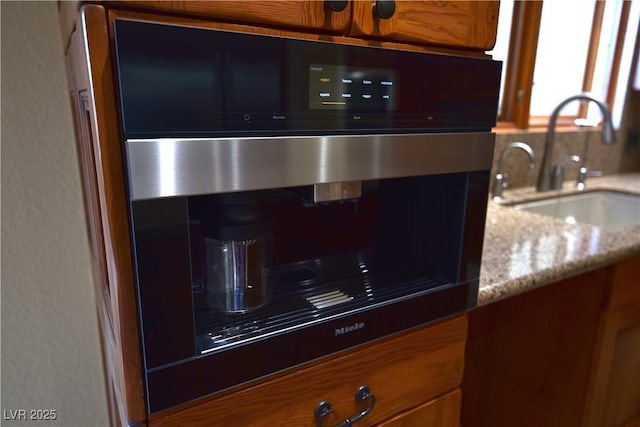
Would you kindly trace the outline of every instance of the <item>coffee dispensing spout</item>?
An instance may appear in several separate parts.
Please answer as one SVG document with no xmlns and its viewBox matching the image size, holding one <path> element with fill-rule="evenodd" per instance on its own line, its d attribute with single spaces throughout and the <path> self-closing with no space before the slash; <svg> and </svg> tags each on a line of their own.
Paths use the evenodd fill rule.
<svg viewBox="0 0 640 427">
<path fill-rule="evenodd" d="M 342 182 L 338 182 L 315 184 L 313 186 L 313 203 L 320 203 L 344 200 L 355 199 L 360 197 L 362 193 L 362 181 L 344 181 Z"/>
</svg>

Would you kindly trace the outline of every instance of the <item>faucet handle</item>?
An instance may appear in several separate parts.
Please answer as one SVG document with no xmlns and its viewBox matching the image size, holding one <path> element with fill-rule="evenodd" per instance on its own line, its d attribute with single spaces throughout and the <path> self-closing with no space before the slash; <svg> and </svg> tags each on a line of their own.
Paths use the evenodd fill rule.
<svg viewBox="0 0 640 427">
<path fill-rule="evenodd" d="M 551 185 L 551 190 L 561 190 L 564 180 L 564 175 L 565 167 L 569 162 L 580 163 L 581 160 L 579 156 L 575 155 L 570 155 L 565 158 L 563 162 L 557 164 L 552 168 Z M 584 166 L 579 169 L 584 169 L 586 174 L 586 169 Z"/>
<path fill-rule="evenodd" d="M 576 183 L 576 189 L 582 191 L 580 190 L 584 190 L 586 183 L 586 178 L 590 176 L 593 177 L 599 177 L 603 176 L 603 171 L 589 171 L 584 165 L 579 168 Z"/>
<path fill-rule="evenodd" d="M 503 192 L 508 186 L 508 180 L 507 182 L 508 175 L 503 172 L 498 172 L 495 176 L 494 182 L 491 190 L 493 201 L 501 201 Z"/>
<path fill-rule="evenodd" d="M 552 169 L 551 182 L 551 189 L 554 190 L 560 190 L 562 187 L 564 180 L 564 167 L 559 165 L 555 165 Z"/>
</svg>

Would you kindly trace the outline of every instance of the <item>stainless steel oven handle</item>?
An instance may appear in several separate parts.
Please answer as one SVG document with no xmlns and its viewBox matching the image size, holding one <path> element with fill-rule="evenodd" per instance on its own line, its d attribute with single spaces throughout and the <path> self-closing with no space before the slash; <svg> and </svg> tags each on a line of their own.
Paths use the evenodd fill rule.
<svg viewBox="0 0 640 427">
<path fill-rule="evenodd" d="M 353 417 L 347 419 L 341 423 L 331 427 L 347 427 L 352 425 L 361 420 L 373 410 L 376 401 L 374 396 L 366 385 L 361 385 L 357 390 L 355 394 L 355 399 L 357 403 L 363 402 L 367 400 L 370 400 L 368 407 L 358 414 Z M 325 418 L 333 412 L 333 410 L 329 401 L 321 401 L 317 406 L 315 410 L 316 423 L 317 427 L 323 427 L 323 422 Z"/>
</svg>

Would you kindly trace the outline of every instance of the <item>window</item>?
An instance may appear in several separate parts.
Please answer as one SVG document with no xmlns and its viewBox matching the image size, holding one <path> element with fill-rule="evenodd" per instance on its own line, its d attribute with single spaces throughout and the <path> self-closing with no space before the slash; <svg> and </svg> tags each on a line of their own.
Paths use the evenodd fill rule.
<svg viewBox="0 0 640 427">
<path fill-rule="evenodd" d="M 615 127 L 619 125 L 631 67 L 640 18 L 640 1 L 618 0 L 598 1 L 594 0 L 566 1 L 525 1 L 501 0 L 497 42 L 493 51 L 489 52 L 496 59 L 503 60 L 503 81 L 501 89 L 499 120 L 501 124 L 514 125 L 519 128 L 546 126 L 551 111 L 564 99 L 578 93 L 589 93 L 596 98 L 606 101 L 613 113 Z M 578 118 L 583 119 L 583 123 L 592 124 L 600 121 L 600 111 L 587 104 L 573 103 L 562 110 L 563 124 L 575 124 Z"/>
</svg>

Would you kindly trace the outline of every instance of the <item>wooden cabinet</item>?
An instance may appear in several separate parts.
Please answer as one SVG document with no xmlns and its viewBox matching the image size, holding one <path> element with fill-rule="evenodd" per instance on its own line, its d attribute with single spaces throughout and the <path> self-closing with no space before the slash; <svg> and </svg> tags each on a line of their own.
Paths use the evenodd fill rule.
<svg viewBox="0 0 640 427">
<path fill-rule="evenodd" d="M 107 5 L 122 9 L 128 8 L 138 10 L 167 12 L 176 15 L 194 16 L 203 19 L 214 19 L 220 22 L 247 24 L 256 24 L 268 27 L 279 27 L 312 30 L 336 34 L 342 34 L 347 33 L 351 22 L 351 9 L 347 6 L 343 11 L 335 11 L 331 9 L 326 1 L 305 0 L 301 1 L 279 0 L 257 1 L 166 1 L 126 0 L 125 1 L 107 2 Z"/>
<path fill-rule="evenodd" d="M 438 397 L 458 388 L 462 379 L 467 320 L 465 315 L 454 318 L 367 345 L 314 365 L 234 393 L 195 402 L 187 409 L 160 413 L 152 417 L 150 424 L 154 426 L 188 425 L 193 426 L 314 426 L 316 422 L 314 415 L 315 407 L 322 401 L 329 401 L 334 412 L 324 420 L 324 425 L 335 425 L 363 411 L 370 402 L 355 403 L 354 394 L 361 385 L 367 385 L 376 400 L 373 410 L 360 421 L 361 425 L 374 425 L 396 416 L 382 426 L 458 426 L 460 390 Z"/>
<path fill-rule="evenodd" d="M 640 256 L 618 264 L 612 269 L 610 290 L 599 328 L 598 347 L 595 355 L 583 426 L 588 427 L 623 427 L 640 425 Z"/>
<path fill-rule="evenodd" d="M 459 427 L 461 396 L 461 391 L 458 389 L 445 395 L 403 413 L 387 421 L 380 424 L 378 427 Z"/>
<path fill-rule="evenodd" d="M 448 2 L 398 1 L 393 19 L 383 20 L 372 15 L 372 1 L 349 1 L 343 11 L 334 11 L 323 1 L 151 1 L 126 0 L 86 5 L 84 18 L 87 29 L 76 29 L 72 37 L 83 38 L 89 52 L 72 52 L 68 57 L 72 95 L 85 100 L 79 104 L 73 99 L 80 135 L 79 147 L 90 231 L 100 298 L 98 304 L 114 425 L 220 425 L 229 426 L 264 425 L 315 426 L 314 409 L 323 400 L 330 401 L 334 410 L 324 425 L 339 423 L 363 410 L 367 402 L 355 403 L 354 392 L 362 385 L 367 385 L 376 399 L 376 406 L 360 425 L 453 427 L 458 425 L 467 323 L 466 315 L 376 341 L 282 374 L 149 416 L 145 403 L 144 372 L 138 327 L 138 318 L 126 192 L 125 172 L 120 144 L 122 124 L 118 122 L 118 94 L 114 79 L 112 21 L 119 17 L 295 37 L 423 50 L 445 51 L 463 55 L 485 56 L 483 52 L 493 45 L 497 26 L 497 2 Z M 67 41 L 76 23 L 76 15 L 80 2 L 60 2 L 62 31 Z"/>
<path fill-rule="evenodd" d="M 301 31 L 309 31 L 367 39 L 416 45 L 454 48 L 470 51 L 484 51 L 492 49 L 496 41 L 499 1 L 441 1 L 399 0 L 388 2 L 393 4 L 393 16 L 382 19 L 375 11 L 373 0 L 344 1 L 344 10 L 332 11 L 328 1 L 312 0 L 272 0 L 263 2 L 253 1 L 155 1 L 125 0 L 106 4 L 119 8 L 147 11 L 159 11 L 171 14 L 213 19 L 221 22 L 259 25 L 272 28 L 286 28 Z"/>
<path fill-rule="evenodd" d="M 469 313 L 469 328 L 463 384 L 462 425 L 466 427 L 531 427 L 580 426 L 591 367 L 591 357 L 596 347 L 596 338 L 605 290 L 606 270 L 598 270 L 478 308 Z"/>
<path fill-rule="evenodd" d="M 400 0 L 396 2 L 396 10 L 392 17 L 385 19 L 380 18 L 373 12 L 372 1 L 353 1 L 353 22 L 351 28 L 351 36 L 371 38 L 418 44 L 438 45 L 475 50 L 489 50 L 493 48 L 496 38 L 499 2 L 491 1 L 416 1 Z"/>
<path fill-rule="evenodd" d="M 469 329 L 463 385 L 462 424 L 466 426 L 537 426 L 630 427 L 640 424 L 640 257 L 635 257 L 612 266 L 578 276 L 469 312 Z"/>
</svg>

